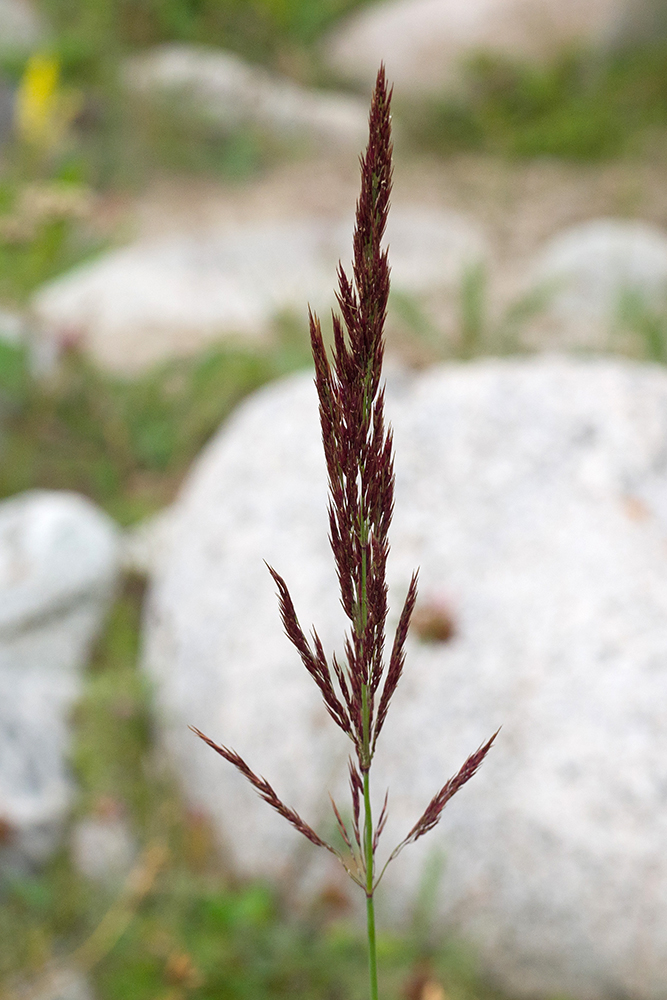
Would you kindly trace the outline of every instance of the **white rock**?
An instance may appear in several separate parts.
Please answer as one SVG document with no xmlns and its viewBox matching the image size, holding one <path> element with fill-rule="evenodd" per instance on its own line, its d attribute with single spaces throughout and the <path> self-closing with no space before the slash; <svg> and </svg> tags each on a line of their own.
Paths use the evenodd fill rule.
<svg viewBox="0 0 667 1000">
<path fill-rule="evenodd" d="M 364 143 L 367 135 L 367 108 L 365 102 L 354 96 L 306 89 L 286 78 L 277 76 L 258 66 L 252 66 L 233 53 L 199 46 L 174 44 L 163 46 L 131 59 L 126 65 L 124 77 L 129 87 L 144 94 L 181 99 L 200 112 L 211 122 L 226 130 L 243 124 L 254 123 L 275 132 L 282 139 L 304 136 L 334 149 L 342 144 L 355 149 Z"/>
<path fill-rule="evenodd" d="M 504 725 L 496 747 L 476 777 L 446 809 L 441 826 L 396 860 L 378 897 L 381 907 L 406 920 L 429 851 L 444 849 L 447 861 L 438 902 L 440 915 L 473 943 L 486 970 L 515 995 L 660 998 L 667 978 L 667 732 L 663 720 L 667 686 L 667 375 L 659 368 L 619 361 L 542 358 L 446 365 L 412 378 L 398 376 L 389 383 L 387 408 L 395 430 L 397 489 L 389 573 L 393 624 L 414 566 L 420 566 L 422 601 L 444 598 L 455 614 L 456 637 L 441 645 L 408 640 L 407 665 L 374 763 L 376 807 L 390 785 L 390 814 L 382 856 L 405 834 L 436 790 L 498 725 Z M 327 719 L 314 686 L 284 636 L 264 558 L 287 578 L 303 627 L 315 624 L 327 649 L 341 651 L 342 617 L 327 540 L 325 475 L 311 380 L 303 375 L 266 388 L 244 404 L 201 456 L 175 509 L 174 537 L 153 589 L 146 621 L 146 667 L 155 683 L 166 745 L 193 806 L 208 811 L 242 872 L 272 876 L 309 869 L 315 884 L 332 877 L 327 855 L 309 847 L 264 805 L 234 770 L 188 732 L 188 723 L 235 748 L 309 821 L 323 831 L 331 829 L 328 789 L 345 803 L 345 760 L 350 745 Z"/>
<path fill-rule="evenodd" d="M 4 342 L 13 346 L 18 346 L 24 342 L 26 335 L 26 322 L 24 317 L 19 313 L 4 308 L 0 308 L 0 341 Z"/>
<path fill-rule="evenodd" d="M 93 1000 L 93 993 L 89 982 L 84 973 L 74 968 L 60 967 L 54 967 L 37 980 L 21 985 L 9 995 L 9 1000 Z"/>
<path fill-rule="evenodd" d="M 222 235 L 178 236 L 157 242 L 137 244 L 111 253 L 41 288 L 32 304 L 37 323 L 45 329 L 48 339 L 76 338 L 102 367 L 131 372 L 172 356 L 193 353 L 221 337 L 239 334 L 254 340 L 263 335 L 273 314 L 298 302 L 303 307 L 304 293 L 316 301 L 327 295 L 333 272 L 323 273 L 322 260 L 326 234 L 320 225 L 289 223 L 231 229 Z"/>
<path fill-rule="evenodd" d="M 70 493 L 33 491 L 0 503 L 0 764 L 0 817 L 11 834 L 9 847 L 0 852 L 0 862 L 13 863 L 16 858 L 41 859 L 51 848 L 71 799 L 71 784 L 67 774 L 66 755 L 69 746 L 68 715 L 81 690 L 81 672 L 110 601 L 118 570 L 118 537 L 114 524 L 83 497 Z"/>
<path fill-rule="evenodd" d="M 43 343 L 77 340 L 99 365 L 128 374 L 170 357 L 192 353 L 223 337 L 238 335 L 253 340 L 266 334 L 275 315 L 290 308 L 304 314 L 306 301 L 319 310 L 332 304 L 338 258 L 350 259 L 352 223 L 315 219 L 290 222 L 254 223 L 196 236 L 176 236 L 157 242 L 141 243 L 113 252 L 42 287 L 32 301 L 32 313 Z M 473 223 L 457 214 L 408 205 L 394 209 L 387 236 L 392 249 L 393 288 L 422 293 L 427 288 L 455 288 L 466 265 L 485 258 L 488 252 L 484 237 Z"/>
<path fill-rule="evenodd" d="M 122 545 L 122 566 L 126 572 L 148 577 L 157 571 L 164 554 L 169 548 L 173 532 L 173 519 L 170 508 L 167 508 L 127 530 L 124 535 Z"/>
<path fill-rule="evenodd" d="M 112 884 L 128 875 L 137 856 L 137 844 L 127 821 L 123 816 L 89 816 L 77 822 L 72 831 L 72 855 L 75 866 L 85 877 L 97 882 Z"/>
<path fill-rule="evenodd" d="M 608 42 L 617 32 L 625 6 L 624 0 L 462 0 L 389 0 L 360 10 L 336 29 L 325 45 L 325 58 L 332 69 L 348 78 L 371 85 L 381 61 L 385 62 L 388 75 L 400 97 L 441 92 L 447 88 L 458 87 L 465 78 L 466 62 L 481 52 L 523 61 L 542 62 L 562 49 Z"/>
<path fill-rule="evenodd" d="M 41 42 L 43 35 L 43 30 L 33 5 L 26 0 L 0 0 L 0 51 L 23 50 L 30 49 Z"/>
<path fill-rule="evenodd" d="M 656 227 L 643 222 L 608 219 L 598 219 L 571 228 L 555 236 L 538 254 L 527 282 L 531 287 L 545 289 L 547 305 L 543 319 L 560 333 L 562 340 L 595 345 L 604 344 L 617 321 L 623 295 L 629 292 L 638 294 L 647 305 L 664 305 L 667 288 L 667 234 Z"/>
</svg>

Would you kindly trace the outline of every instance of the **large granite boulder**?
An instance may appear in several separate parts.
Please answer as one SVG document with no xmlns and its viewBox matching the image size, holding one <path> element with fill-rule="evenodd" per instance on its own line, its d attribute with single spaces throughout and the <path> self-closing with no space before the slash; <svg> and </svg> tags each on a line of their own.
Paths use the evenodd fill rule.
<svg viewBox="0 0 667 1000">
<path fill-rule="evenodd" d="M 376 808 L 389 785 L 390 816 L 381 857 L 407 832 L 435 790 L 502 723 L 497 745 L 477 776 L 446 808 L 440 828 L 393 862 L 378 897 L 385 918 L 406 919 L 430 851 L 445 851 L 446 863 L 437 902 L 442 926 L 453 926 L 473 943 L 486 970 L 515 995 L 662 998 L 667 977 L 667 727 L 667 376 L 662 369 L 616 360 L 577 360 L 546 356 L 519 360 L 484 360 L 389 377 L 387 408 L 395 430 L 397 486 L 389 575 L 393 619 L 414 567 L 419 565 L 422 619 L 447 612 L 455 628 L 416 630 L 408 640 L 407 663 L 373 766 Z M 192 804 L 208 812 L 240 871 L 277 877 L 300 874 L 312 890 L 337 877 L 324 853 L 306 844 L 263 804 L 237 773 L 188 731 L 189 723 L 238 750 L 310 822 L 326 833 L 332 826 L 327 791 L 346 803 L 345 766 L 349 746 L 326 716 L 315 688 L 281 630 L 274 592 L 263 559 L 287 578 L 303 627 L 315 623 L 327 650 L 341 650 L 343 623 L 327 536 L 325 476 L 312 380 L 305 374 L 268 387 L 246 402 L 202 454 L 175 508 L 168 549 L 158 563 L 146 621 L 145 666 L 155 685 L 164 741 Z"/>
<path fill-rule="evenodd" d="M 302 309 L 306 301 L 323 310 L 333 303 L 332 291 L 338 259 L 350 260 L 352 223 L 347 219 L 306 218 L 292 221 L 258 222 L 139 243 L 111 252 L 43 286 L 33 298 L 32 311 L 42 345 L 77 342 L 101 367 L 130 374 L 171 357 L 192 353 L 221 338 L 233 336 L 251 340 L 266 336 L 274 316 L 286 310 Z M 386 234 L 391 247 L 393 285 L 396 290 L 417 294 L 441 290 L 457 291 L 465 268 L 488 258 L 487 242 L 476 224 L 460 214 L 409 204 L 395 207 Z"/>
<path fill-rule="evenodd" d="M 354 13 L 335 30 L 325 45 L 325 58 L 332 69 L 343 76 L 367 84 L 372 84 L 380 61 L 385 61 L 389 78 L 402 96 L 419 96 L 460 88 L 465 81 L 467 63 L 479 53 L 540 64 L 566 48 L 605 44 L 617 36 L 625 20 L 626 0 L 458 0 L 385 0 Z"/>
<path fill-rule="evenodd" d="M 0 868 L 44 858 L 53 847 L 71 800 L 72 788 L 66 761 L 69 744 L 69 713 L 81 690 L 81 674 L 112 596 L 119 565 L 119 538 L 115 525 L 90 502 L 75 494 L 35 490 L 0 503 L 0 743 Z"/>
</svg>

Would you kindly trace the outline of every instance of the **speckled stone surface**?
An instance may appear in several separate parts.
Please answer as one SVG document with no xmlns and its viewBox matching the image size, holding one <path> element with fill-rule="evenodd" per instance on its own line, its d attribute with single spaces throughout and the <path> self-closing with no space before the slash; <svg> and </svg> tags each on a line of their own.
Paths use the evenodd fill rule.
<svg viewBox="0 0 667 1000">
<path fill-rule="evenodd" d="M 530 359 L 484 360 L 389 377 L 387 409 L 395 430 L 397 489 L 389 573 L 393 624 L 413 567 L 421 566 L 421 600 L 446 603 L 457 627 L 452 640 L 428 644 L 409 637 L 406 671 L 393 703 L 373 770 L 377 806 L 390 785 L 390 816 L 380 856 L 405 834 L 438 786 L 502 723 L 499 741 L 478 775 L 450 804 L 437 831 L 400 855 L 378 895 L 383 920 L 406 920 L 430 851 L 443 850 L 446 860 L 438 898 L 439 919 L 471 941 L 484 968 L 515 994 L 662 997 L 667 976 L 667 542 L 667 376 L 662 369 L 612 359 L 579 360 L 546 355 Z M 341 649 L 342 617 L 327 540 L 325 476 L 312 382 L 307 374 L 268 387 L 243 404 L 201 455 L 174 510 L 173 532 L 154 582 L 146 620 L 145 666 L 155 683 L 166 746 L 192 803 L 208 811 L 240 871 L 277 877 L 308 873 L 310 889 L 334 877 L 325 857 L 274 816 L 235 772 L 188 732 L 188 723 L 235 748 L 321 831 L 331 829 L 327 790 L 345 802 L 345 763 L 349 745 L 325 716 L 316 691 L 282 632 L 266 559 L 287 579 L 303 626 L 316 625 L 327 649 Z"/>
</svg>

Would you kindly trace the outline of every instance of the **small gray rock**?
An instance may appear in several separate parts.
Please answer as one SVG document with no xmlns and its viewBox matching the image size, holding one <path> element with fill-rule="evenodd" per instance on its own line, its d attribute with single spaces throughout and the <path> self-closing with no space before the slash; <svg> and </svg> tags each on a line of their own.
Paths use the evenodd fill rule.
<svg viewBox="0 0 667 1000">
<path fill-rule="evenodd" d="M 513 995 L 662 998 L 667 978 L 667 731 L 663 720 L 667 691 L 667 376 L 663 369 L 615 360 L 572 360 L 548 357 L 443 366 L 411 378 L 398 372 L 388 383 L 387 410 L 395 431 L 397 485 L 389 574 L 392 628 L 414 567 L 420 566 L 420 598 L 425 609 L 446 608 L 453 623 L 447 642 L 408 640 L 407 663 L 373 765 L 377 809 L 388 786 L 390 812 L 381 857 L 408 831 L 435 791 L 501 723 L 502 733 L 479 774 L 446 809 L 441 826 L 393 863 L 378 896 L 380 908 L 406 921 L 430 851 L 443 850 L 447 859 L 438 899 L 439 918 L 472 942 L 485 969 Z M 332 829 L 327 791 L 345 804 L 347 742 L 328 719 L 315 687 L 283 634 L 265 559 L 287 578 L 304 629 L 315 623 L 326 649 L 341 651 L 344 623 L 327 536 L 325 474 L 312 381 L 306 374 L 266 388 L 241 406 L 198 461 L 174 510 L 174 533 L 153 587 L 146 619 L 145 665 L 156 688 L 163 738 L 193 807 L 208 811 L 241 872 L 278 878 L 305 872 L 312 891 L 333 877 L 326 853 L 311 849 L 256 796 L 236 772 L 188 731 L 189 723 L 239 751 L 303 817 L 323 832 Z"/>
<path fill-rule="evenodd" d="M 172 517 L 170 508 L 167 508 L 127 530 L 123 538 L 122 547 L 122 565 L 125 572 L 150 577 L 157 569 L 164 554 L 169 548 L 172 532 Z"/>
<path fill-rule="evenodd" d="M 130 88 L 147 95 L 176 98 L 224 131 L 250 122 L 272 131 L 283 141 L 301 136 L 332 149 L 343 147 L 355 149 L 364 144 L 367 133 L 367 107 L 361 99 L 348 95 L 306 89 L 286 78 L 277 76 L 258 66 L 252 66 L 233 53 L 201 46 L 173 44 L 163 46 L 131 59 L 125 66 L 124 78 Z"/>
<path fill-rule="evenodd" d="M 113 884 L 127 876 L 137 856 L 137 844 L 126 818 L 120 815 L 86 817 L 76 823 L 71 832 L 72 854 L 75 867 L 87 878 L 97 882 Z"/>
<path fill-rule="evenodd" d="M 0 766 L 0 815 L 7 845 L 0 849 L 0 865 L 41 859 L 51 851 L 70 802 L 72 790 L 65 763 L 69 744 L 68 715 L 81 690 L 81 673 L 110 602 L 118 574 L 119 534 L 111 521 L 83 497 L 69 493 L 33 491 L 0 503 Z"/>
<path fill-rule="evenodd" d="M 58 967 L 52 969 L 37 980 L 30 983 L 23 984 L 9 994 L 7 1000 L 93 1000 L 93 993 L 89 982 L 85 974 L 75 969 L 63 967 Z"/>
<path fill-rule="evenodd" d="M 26 321 L 24 316 L 19 313 L 2 308 L 0 308 L 0 341 L 14 346 L 18 346 L 25 342 L 26 336 Z"/>
<path fill-rule="evenodd" d="M 386 0 L 356 12 L 334 30 L 324 46 L 325 59 L 333 70 L 347 78 L 372 85 L 380 62 L 385 62 L 389 79 L 393 82 L 400 97 L 436 94 L 448 89 L 460 89 L 466 79 L 466 64 L 476 55 L 484 53 L 520 61 L 542 64 L 565 48 L 605 44 L 618 34 L 626 4 L 625 0 L 494 0 Z"/>
<path fill-rule="evenodd" d="M 191 353 L 225 337 L 238 336 L 251 340 L 265 336 L 276 313 L 294 308 L 304 315 L 306 301 L 319 310 L 332 304 L 337 260 L 351 257 L 350 223 L 316 218 L 290 222 L 256 223 L 136 245 L 112 252 L 42 287 L 33 298 L 32 311 L 43 345 L 76 340 L 102 367 L 130 374 L 167 358 Z M 455 289 L 466 266 L 489 255 L 485 238 L 476 225 L 459 214 L 407 205 L 394 209 L 386 235 L 392 250 L 393 286 L 398 290 L 419 293 L 432 289 Z"/>
<path fill-rule="evenodd" d="M 0 52 L 9 52 L 13 50 L 29 50 L 40 43 L 44 36 L 44 31 L 33 5 L 29 0 L 0 0 Z"/>
</svg>

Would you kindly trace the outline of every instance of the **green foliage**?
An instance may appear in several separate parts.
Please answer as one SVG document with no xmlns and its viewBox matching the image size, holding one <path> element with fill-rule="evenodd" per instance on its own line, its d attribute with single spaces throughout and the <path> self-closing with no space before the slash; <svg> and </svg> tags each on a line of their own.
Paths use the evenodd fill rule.
<svg viewBox="0 0 667 1000">
<path fill-rule="evenodd" d="M 553 294 L 553 288 L 544 284 L 508 303 L 498 316 L 492 316 L 489 298 L 487 269 L 480 261 L 463 268 L 458 289 L 458 320 L 455 339 L 448 338 L 431 319 L 418 299 L 403 292 L 392 292 L 390 315 L 400 323 L 404 350 L 409 356 L 412 348 L 416 348 L 419 364 L 425 364 L 452 358 L 466 360 L 486 354 L 503 355 L 521 350 L 521 336 L 527 326 L 543 312 Z"/>
<path fill-rule="evenodd" d="M 109 184 L 137 188 L 152 176 L 161 173 L 212 175 L 227 181 L 242 181 L 274 162 L 288 151 L 287 146 L 266 132 L 248 124 L 225 128 L 186 102 L 143 100 L 138 97 L 131 100 L 125 98 L 123 115 L 79 138 L 83 158 L 89 162 L 94 183 L 104 186 Z M 108 146 L 108 132 L 119 135 L 113 149 Z"/>
<path fill-rule="evenodd" d="M 30 379 L 29 366 L 27 352 L 25 348 L 0 339 L 0 412 L 4 413 L 7 408 L 11 410 L 21 407 L 28 395 Z"/>
<path fill-rule="evenodd" d="M 662 301 L 648 301 L 646 296 L 635 289 L 626 289 L 620 294 L 615 325 L 617 337 L 628 333 L 633 340 L 636 352 L 642 358 L 662 364 L 667 364 L 667 295 L 663 296 Z"/>
<path fill-rule="evenodd" d="M 58 31 L 60 48 L 70 65 L 86 72 L 94 71 L 99 54 L 168 41 L 182 41 L 224 46 L 238 51 L 249 57 L 274 62 L 281 54 L 310 44 L 338 18 L 360 4 L 360 0 L 40 0 L 43 11 Z"/>
<path fill-rule="evenodd" d="M 460 299 L 460 319 L 461 337 L 460 350 L 462 358 L 471 358 L 480 352 L 486 327 L 487 283 L 487 278 L 485 266 L 479 263 L 465 269 L 461 280 Z"/>
<path fill-rule="evenodd" d="M 139 639 L 141 586 L 130 579 L 113 610 L 104 643 L 99 647 L 92 665 L 85 696 L 75 712 L 77 738 L 70 762 L 78 779 L 80 793 L 79 810 L 89 812 L 101 795 L 124 803 L 145 828 L 151 824 L 150 810 L 158 804 L 160 789 L 153 795 L 149 794 L 142 779 L 146 757 L 150 751 L 152 730 L 149 712 L 149 694 L 146 679 L 135 670 Z M 102 746 L 113 752 L 101 752 Z"/>
<path fill-rule="evenodd" d="M 0 297 L 22 304 L 38 286 L 84 260 L 93 251 L 91 246 L 82 246 L 76 238 L 73 228 L 65 218 L 40 222 L 35 232 L 25 239 L 3 239 L 0 235 Z"/>
<path fill-rule="evenodd" d="M 78 196 L 85 197 L 79 184 L 73 182 L 71 163 L 64 165 L 63 174 L 56 174 L 54 184 L 42 185 L 42 196 L 45 192 L 52 204 L 37 204 L 40 192 L 10 176 L 0 177 L 0 303 L 7 301 L 22 305 L 38 286 L 88 258 L 101 248 L 101 242 L 68 205 L 57 206 L 58 196 L 74 204 Z M 17 161 L 11 168 L 16 177 L 29 173 L 29 165 Z"/>
<path fill-rule="evenodd" d="M 123 524 L 130 523 L 169 503 L 184 473 L 205 442 L 241 398 L 269 380 L 309 363 L 302 340 L 300 351 L 291 341 L 284 349 L 281 340 L 274 348 L 259 349 L 219 346 L 193 359 L 172 361 L 133 380 L 116 379 L 99 371 L 76 352 L 68 353 L 56 377 L 45 383 L 30 378 L 24 349 L 0 345 L 0 404 L 4 399 L 10 411 L 3 433 L 0 473 L 0 496 L 8 496 L 32 487 L 74 489 L 89 496 Z"/>
<path fill-rule="evenodd" d="M 543 69 L 485 57 L 477 59 L 469 66 L 469 86 L 465 98 L 445 97 L 410 115 L 408 125 L 414 137 L 424 146 L 445 153 L 467 150 L 485 151 L 515 157 L 551 156 L 584 161 L 637 152 L 659 130 L 667 124 L 667 50 L 663 44 L 637 46 L 605 56 L 583 53 L 567 54 Z"/>
<path fill-rule="evenodd" d="M 96 978 L 101 999 L 123 996 L 151 1000 L 164 988 L 170 951 L 157 952 L 153 943 L 158 935 L 169 940 L 171 953 L 187 954 L 192 964 L 188 994 L 195 1000 L 264 1000 L 281 997 L 308 1000 L 324 997 L 360 998 L 359 974 L 364 968 L 364 954 L 349 934 L 343 943 L 300 922 L 288 922 L 272 889 L 261 885 L 231 887 L 220 880 L 216 886 L 183 876 L 161 886 L 136 921 L 132 932 L 119 945 L 116 954 L 103 963 Z"/>
</svg>

